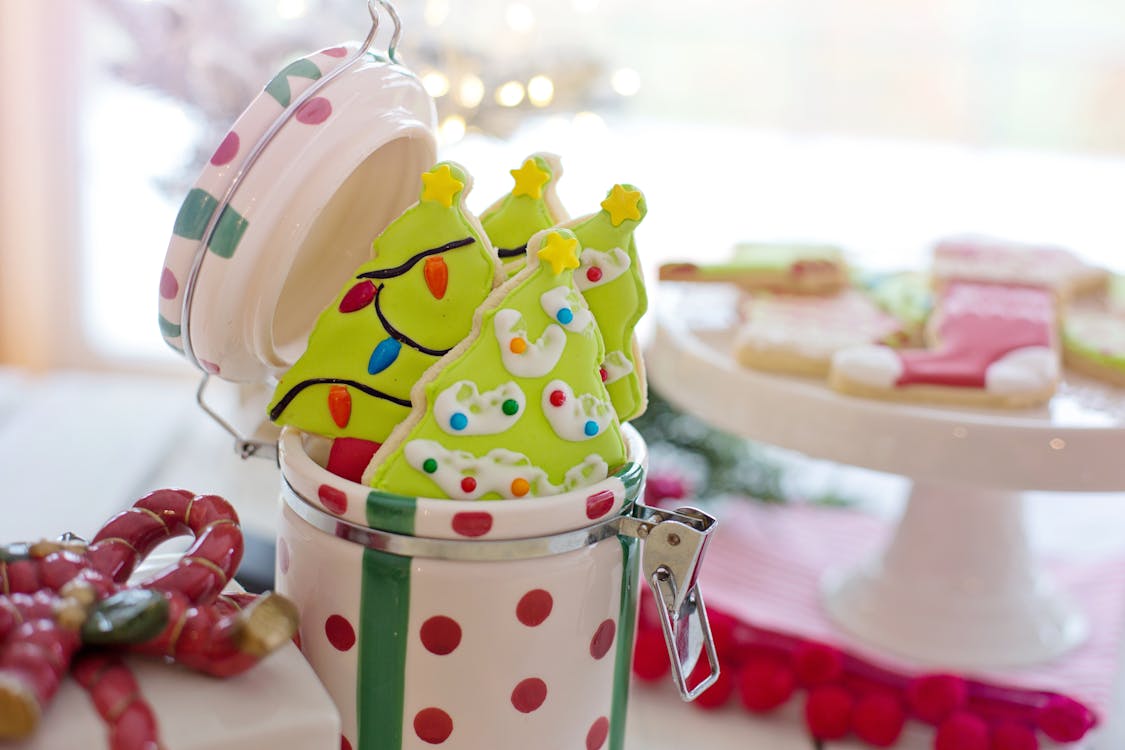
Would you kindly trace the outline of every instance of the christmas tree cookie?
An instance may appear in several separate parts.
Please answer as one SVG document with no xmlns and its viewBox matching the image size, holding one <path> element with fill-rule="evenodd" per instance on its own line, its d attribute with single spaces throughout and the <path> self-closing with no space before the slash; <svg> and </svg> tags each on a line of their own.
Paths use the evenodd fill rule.
<svg viewBox="0 0 1125 750">
<path fill-rule="evenodd" d="M 536 232 L 555 226 L 566 220 L 567 214 L 556 194 L 555 188 L 562 171 L 561 163 L 557 155 L 538 153 L 526 158 L 519 169 L 509 170 L 515 182 L 510 192 L 487 209 L 481 216 L 482 227 L 494 246 L 508 276 L 512 276 L 525 266 L 527 242 Z"/>
<path fill-rule="evenodd" d="M 580 267 L 575 273 L 575 282 L 593 313 L 604 338 L 607 353 L 600 370 L 620 421 L 624 422 L 643 414 L 648 398 L 640 349 L 634 333 L 635 327 L 647 308 L 643 271 L 638 259 L 633 233 L 648 211 L 643 194 L 631 185 L 613 185 L 599 212 L 575 220 L 565 225 L 573 230 L 581 245 Z"/>
<path fill-rule="evenodd" d="M 599 328 L 575 283 L 581 249 L 573 232 L 561 229 L 542 232 L 531 238 L 526 268 L 493 293 L 479 311 L 470 337 L 439 361 L 412 393 L 413 411 L 375 456 L 364 480 L 381 491 L 411 496 L 486 499 L 533 497 L 559 493 L 599 481 L 626 458 L 620 426 L 599 372 L 605 353 Z"/>
<path fill-rule="evenodd" d="M 369 446 L 357 473 L 361 473 L 376 448 L 411 411 L 410 391 L 424 371 L 455 346 L 470 332 L 474 311 L 502 279 L 498 260 L 479 224 L 463 207 L 472 180 L 459 165 L 444 162 L 422 175 L 423 185 L 419 202 L 395 219 L 373 243 L 373 259 L 357 269 L 352 280 L 320 316 L 311 334 L 306 352 L 280 380 L 268 409 L 271 420 L 323 436 L 362 440 Z"/>
</svg>

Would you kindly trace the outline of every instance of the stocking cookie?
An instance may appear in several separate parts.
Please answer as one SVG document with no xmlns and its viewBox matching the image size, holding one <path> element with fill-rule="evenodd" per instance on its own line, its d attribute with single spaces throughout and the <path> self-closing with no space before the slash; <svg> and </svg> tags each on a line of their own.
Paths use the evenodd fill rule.
<svg viewBox="0 0 1125 750">
<path fill-rule="evenodd" d="M 485 300 L 468 338 L 434 365 L 412 392 L 413 408 L 410 418 L 398 427 L 375 456 L 364 480 L 380 491 L 411 496 L 451 498 L 465 500 L 531 497 L 556 494 L 599 481 L 626 459 L 619 422 L 598 369 L 606 354 L 599 328 L 575 282 L 581 250 L 573 231 L 558 229 L 539 233 L 531 239 L 526 267 Z"/>
<path fill-rule="evenodd" d="M 1065 249 L 1014 243 L 988 238 L 967 237 L 942 240 L 933 250 L 932 276 L 940 284 L 955 280 L 1037 287 L 1051 290 L 1062 300 L 1102 288 L 1106 281 L 1106 272 L 1084 262 Z"/>
<path fill-rule="evenodd" d="M 499 262 L 478 223 L 464 208 L 464 198 L 471 185 L 470 177 L 456 164 L 443 162 L 424 174 L 420 201 L 391 223 L 373 243 L 374 259 L 357 269 L 350 282 L 319 317 L 305 353 L 280 380 L 268 409 L 270 418 L 278 424 L 295 426 L 310 433 L 341 439 L 333 450 L 360 451 L 359 474 L 378 446 L 411 411 L 410 391 L 423 372 L 452 348 L 470 331 L 475 310 L 501 280 Z"/>
<path fill-rule="evenodd" d="M 833 358 L 829 383 L 841 392 L 871 397 L 1010 407 L 1028 406 L 1048 401 L 1056 387 L 1059 371 L 1055 331 L 1056 322 L 1055 299 L 1047 289 L 951 281 L 940 291 L 930 327 L 931 349 L 894 350 L 884 346 L 855 347 L 838 352 Z"/>
<path fill-rule="evenodd" d="M 1072 307 L 1066 311 L 1062 334 L 1064 362 L 1068 368 L 1095 378 L 1125 388 L 1125 310 L 1099 309 Z"/>
<path fill-rule="evenodd" d="M 610 395 L 619 420 L 623 422 L 639 416 L 647 405 L 647 390 L 643 362 L 634 329 L 648 307 L 643 272 L 637 252 L 634 231 L 647 213 L 647 205 L 641 191 L 626 183 L 613 186 L 598 212 L 575 220 L 566 225 L 574 232 L 580 243 L 580 266 L 575 272 L 575 285 L 581 292 L 596 319 L 604 339 L 606 354 L 599 371 Z"/>
<path fill-rule="evenodd" d="M 857 291 L 849 290 L 836 295 L 822 297 L 795 295 L 754 295 L 744 306 L 745 320 L 736 338 L 735 349 L 738 360 L 744 365 L 753 369 L 819 376 L 827 375 L 833 354 L 842 349 L 872 343 L 902 343 L 906 334 L 900 322 L 883 311 L 866 296 Z"/>
<path fill-rule="evenodd" d="M 732 258 L 724 263 L 700 265 L 689 262 L 664 263 L 659 269 L 659 279 L 671 281 L 717 282 L 733 283 L 748 291 L 771 291 L 793 294 L 828 294 L 843 288 L 847 283 L 847 270 L 841 250 L 835 246 L 791 243 L 782 244 L 743 243 L 736 245 Z"/>
<path fill-rule="evenodd" d="M 537 232 L 558 225 L 567 219 L 567 214 L 556 194 L 557 181 L 562 174 L 561 160 L 553 154 L 536 153 L 526 159 L 518 169 L 509 170 L 515 182 L 510 192 L 483 212 L 480 219 L 483 228 L 496 250 L 507 276 L 511 277 L 525 265 L 527 241 Z"/>
</svg>

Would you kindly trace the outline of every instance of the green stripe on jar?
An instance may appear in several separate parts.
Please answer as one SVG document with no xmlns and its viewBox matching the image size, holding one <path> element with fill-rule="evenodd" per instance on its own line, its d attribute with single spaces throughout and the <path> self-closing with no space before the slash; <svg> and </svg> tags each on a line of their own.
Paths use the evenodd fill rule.
<svg viewBox="0 0 1125 750">
<path fill-rule="evenodd" d="M 627 708 L 631 673 L 632 656 L 636 625 L 639 570 L 638 539 L 623 536 L 619 538 L 622 548 L 622 572 L 621 595 L 614 673 L 614 685 L 611 708 L 610 750 L 622 750 L 624 746 Z"/>
<path fill-rule="evenodd" d="M 412 559 L 367 548 L 363 552 L 360 616 L 359 658 L 356 690 L 357 750 L 383 750 L 400 747 L 402 742 L 405 669 L 410 603 L 410 583 Z"/>
<path fill-rule="evenodd" d="M 373 490 L 368 494 L 366 508 L 367 523 L 370 527 L 383 530 L 406 535 L 414 535 L 417 504 L 416 498 L 389 494 Z"/>
</svg>

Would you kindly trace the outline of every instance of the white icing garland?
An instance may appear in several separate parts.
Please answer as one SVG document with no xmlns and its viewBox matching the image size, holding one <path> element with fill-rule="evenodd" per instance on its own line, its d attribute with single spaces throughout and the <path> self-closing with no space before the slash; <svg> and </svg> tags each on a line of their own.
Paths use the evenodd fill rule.
<svg viewBox="0 0 1125 750">
<path fill-rule="evenodd" d="M 619 277 L 630 268 L 631 260 L 627 252 L 621 248 L 615 247 L 605 253 L 591 248 L 584 248 L 580 255 L 580 267 L 574 274 L 575 286 L 581 291 L 608 283 Z M 588 275 L 589 268 L 597 267 L 601 272 L 601 276 L 595 281 L 591 281 Z"/>
<path fill-rule="evenodd" d="M 548 325 L 541 337 L 534 342 L 530 341 L 520 311 L 506 308 L 498 311 L 494 318 L 494 332 L 499 344 L 501 359 L 506 370 L 513 376 L 526 378 L 539 377 L 552 371 L 561 357 L 566 345 L 566 334 L 562 328 L 554 324 Z M 512 342 L 517 339 L 523 340 L 525 347 L 523 351 L 517 353 L 512 350 Z"/>
<path fill-rule="evenodd" d="M 605 429 L 614 419 L 616 414 L 609 400 L 603 400 L 592 394 L 586 393 L 576 397 L 570 385 L 563 381 L 557 379 L 549 382 L 542 392 L 541 405 L 545 416 L 558 437 L 571 442 L 579 442 L 591 439 L 603 433 Z"/>
<path fill-rule="evenodd" d="M 526 397 L 515 382 L 509 381 L 493 389 L 480 393 L 477 384 L 468 380 L 461 380 L 441 391 L 434 403 L 433 414 L 440 428 L 449 435 L 490 435 L 506 431 L 518 421 L 525 411 Z M 505 413 L 505 403 L 511 409 L 513 401 L 515 408 L 512 414 Z"/>
<path fill-rule="evenodd" d="M 452 451 L 433 440 L 415 439 L 403 444 L 403 456 L 411 467 L 429 477 L 450 499 L 475 500 L 493 492 L 506 499 L 553 495 L 569 491 L 601 481 L 608 476 L 608 465 L 598 454 L 590 454 L 583 461 L 566 472 L 561 487 L 552 484 L 543 470 L 535 466 L 522 454 L 500 448 L 493 449 L 480 458 L 467 451 Z M 518 479 L 526 482 L 526 490 L 521 496 L 514 487 Z"/>
<path fill-rule="evenodd" d="M 623 378 L 632 373 L 634 369 L 633 363 L 620 349 L 607 353 L 605 360 L 602 365 L 605 368 L 607 376 L 604 381 L 607 385 Z"/>
<path fill-rule="evenodd" d="M 567 286 L 559 286 L 551 289 L 541 295 L 540 302 L 543 309 L 549 317 L 573 333 L 581 333 L 594 323 L 594 318 L 582 296 Z M 565 309 L 570 311 L 570 320 L 566 323 L 562 318 L 562 313 Z"/>
</svg>

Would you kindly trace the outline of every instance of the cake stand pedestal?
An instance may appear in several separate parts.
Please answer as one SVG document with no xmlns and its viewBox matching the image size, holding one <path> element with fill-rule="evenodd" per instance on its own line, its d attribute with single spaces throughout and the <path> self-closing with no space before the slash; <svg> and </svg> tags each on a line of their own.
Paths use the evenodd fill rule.
<svg viewBox="0 0 1125 750">
<path fill-rule="evenodd" d="M 775 375 L 744 369 L 731 355 L 737 322 L 737 290 L 718 285 L 662 284 L 656 310 L 656 333 L 646 356 L 650 380 L 672 403 L 729 432 L 820 458 L 905 476 L 914 482 L 906 510 L 887 544 L 875 557 L 852 569 L 831 571 L 821 583 L 825 609 L 840 627 L 874 646 L 939 667 L 969 669 L 1042 663 L 1081 643 L 1088 631 L 1084 615 L 1053 586 L 1034 556 L 1025 526 L 1023 491 L 1125 491 L 1125 392 L 1070 378 L 1046 407 L 1020 411 L 944 408 L 863 399 L 838 394 L 816 379 Z"/>
</svg>

